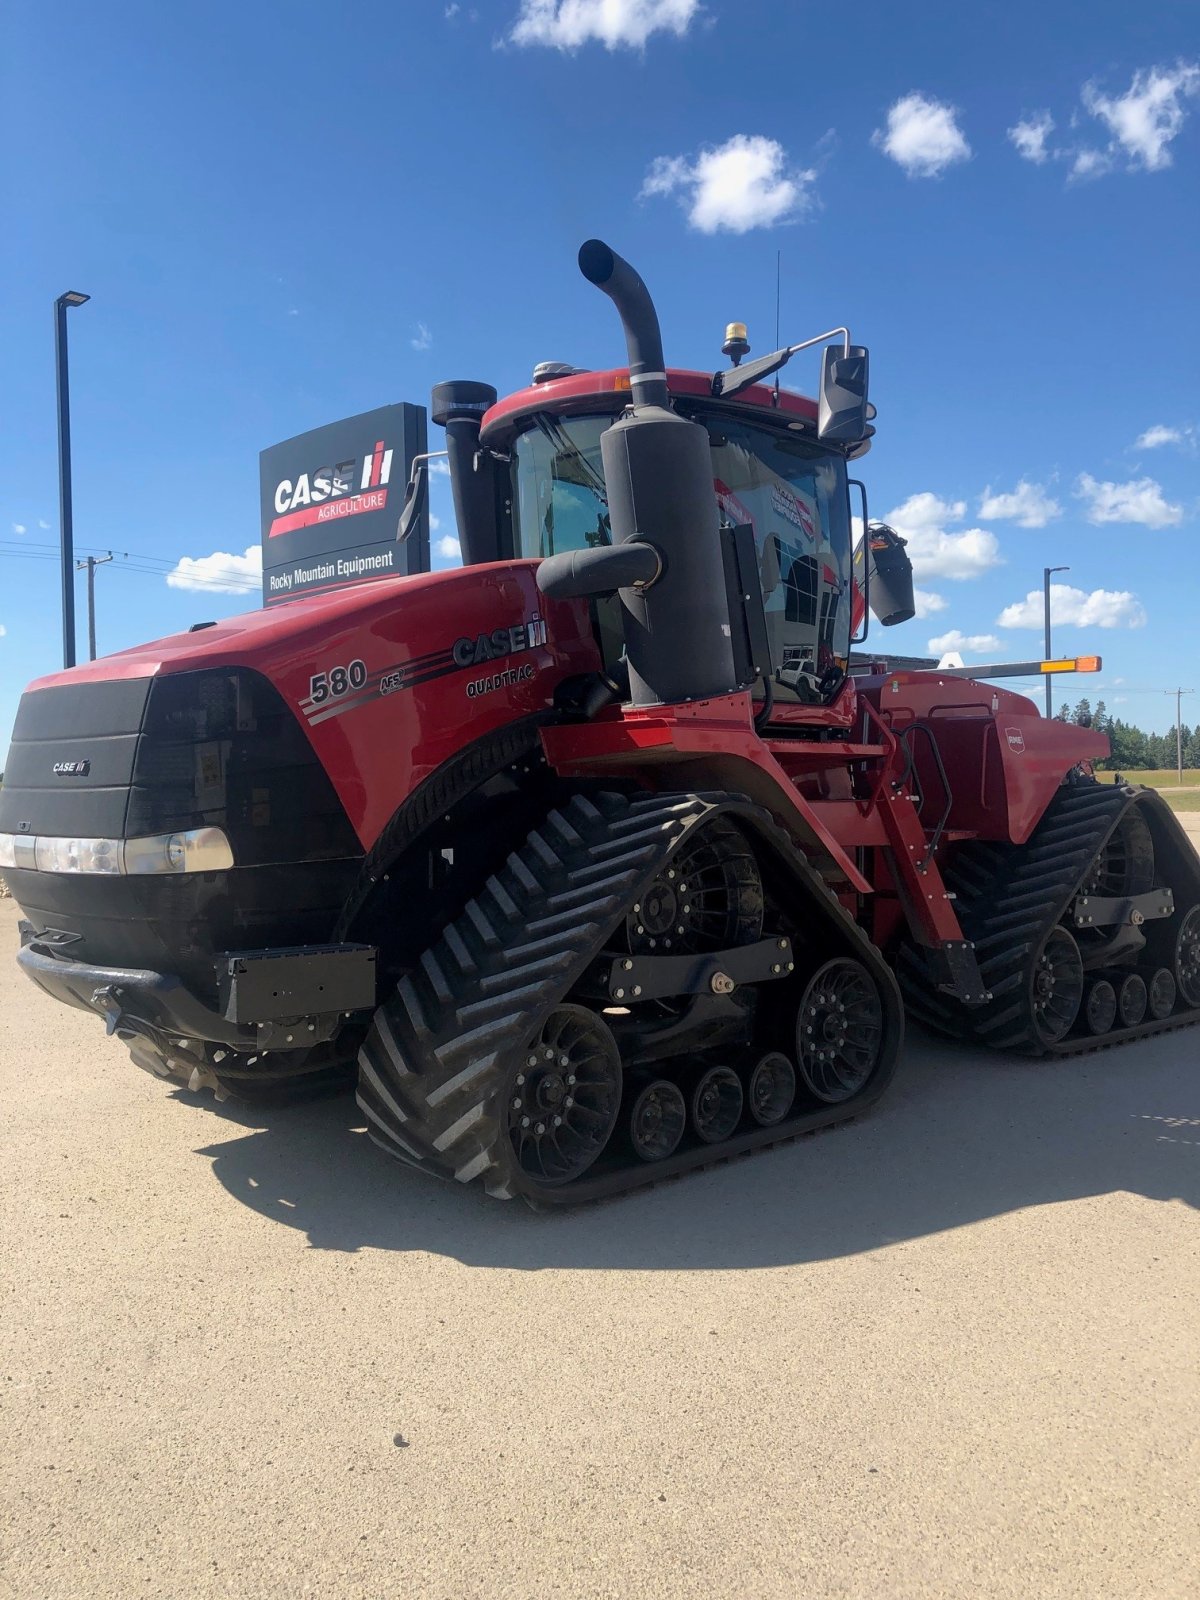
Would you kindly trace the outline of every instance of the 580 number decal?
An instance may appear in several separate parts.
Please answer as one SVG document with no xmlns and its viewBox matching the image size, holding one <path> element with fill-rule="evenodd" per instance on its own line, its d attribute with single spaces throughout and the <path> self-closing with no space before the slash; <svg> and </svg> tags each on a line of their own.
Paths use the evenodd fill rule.
<svg viewBox="0 0 1200 1600">
<path fill-rule="evenodd" d="M 345 666 L 335 666 L 327 671 L 314 674 L 310 680 L 310 701 L 317 706 L 330 698 L 337 698 L 364 686 L 368 675 L 365 663 L 359 659 L 355 659 Z"/>
</svg>

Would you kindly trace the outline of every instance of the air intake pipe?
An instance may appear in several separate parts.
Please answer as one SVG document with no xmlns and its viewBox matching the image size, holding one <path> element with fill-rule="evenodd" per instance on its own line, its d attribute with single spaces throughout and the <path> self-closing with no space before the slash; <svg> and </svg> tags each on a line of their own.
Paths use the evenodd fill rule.
<svg viewBox="0 0 1200 1600">
<path fill-rule="evenodd" d="M 497 391 L 488 384 L 466 380 L 456 380 L 436 384 L 431 393 L 431 414 L 433 422 L 445 428 L 448 459 L 463 565 L 473 565 L 500 560 L 494 460 L 480 452 L 479 438 L 483 415 L 497 401 Z"/>
<path fill-rule="evenodd" d="M 599 240 L 590 240 L 578 252 L 582 274 L 614 300 L 624 326 L 630 366 L 633 405 L 600 438 L 613 547 L 594 562 L 594 593 L 618 591 L 633 704 L 668 704 L 729 694 L 740 687 L 734 667 L 729 607 L 708 433 L 670 411 L 658 317 L 647 289 L 633 268 Z M 569 553 L 549 558 L 539 566 L 538 583 L 547 594 L 570 582 L 576 594 L 582 574 Z M 634 540 L 653 551 L 655 566 L 640 551 L 633 566 L 624 545 Z"/>
</svg>

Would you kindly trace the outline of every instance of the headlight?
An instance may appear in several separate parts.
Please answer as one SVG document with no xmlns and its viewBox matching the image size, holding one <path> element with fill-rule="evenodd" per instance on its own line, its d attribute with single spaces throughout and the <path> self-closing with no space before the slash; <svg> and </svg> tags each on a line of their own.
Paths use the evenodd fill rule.
<svg viewBox="0 0 1200 1600">
<path fill-rule="evenodd" d="M 129 840 L 0 834 L 0 868 L 35 870 L 46 872 L 111 875 L 153 875 L 226 870 L 234 866 L 231 848 L 223 831 L 212 826 L 198 829 Z"/>
</svg>

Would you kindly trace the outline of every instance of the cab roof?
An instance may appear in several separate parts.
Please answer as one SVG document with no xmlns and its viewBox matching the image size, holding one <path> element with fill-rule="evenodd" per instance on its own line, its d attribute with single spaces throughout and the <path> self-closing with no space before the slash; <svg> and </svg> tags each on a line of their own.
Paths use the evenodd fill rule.
<svg viewBox="0 0 1200 1600">
<path fill-rule="evenodd" d="M 628 367 L 598 371 L 581 372 L 533 385 L 498 401 L 484 415 L 481 427 L 481 443 L 491 448 L 506 449 L 525 419 L 538 412 L 552 411 L 561 417 L 601 412 L 619 413 L 630 404 L 630 377 Z M 705 399 L 725 411 L 750 415 L 766 413 L 786 416 L 798 431 L 815 434 L 818 410 L 814 399 L 768 384 L 755 384 L 728 400 L 712 395 L 712 373 L 667 369 L 667 382 L 671 397 Z"/>
</svg>

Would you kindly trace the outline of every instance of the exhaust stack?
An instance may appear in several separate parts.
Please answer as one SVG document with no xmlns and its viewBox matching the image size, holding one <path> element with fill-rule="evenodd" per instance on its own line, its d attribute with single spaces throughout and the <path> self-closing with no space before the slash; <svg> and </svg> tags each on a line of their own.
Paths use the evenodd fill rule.
<svg viewBox="0 0 1200 1600">
<path fill-rule="evenodd" d="M 600 436 L 613 546 L 588 561 L 587 593 L 619 593 L 632 699 L 635 705 L 669 704 L 729 694 L 740 687 L 734 666 L 729 605 L 707 430 L 670 411 L 658 317 L 646 286 L 631 266 L 601 241 L 589 240 L 578 253 L 581 273 L 614 301 L 624 326 L 630 366 L 633 406 Z M 537 575 L 544 593 L 579 593 L 584 575 L 571 552 L 544 560 Z M 649 545 L 653 558 L 631 564 L 629 544 Z"/>
</svg>

